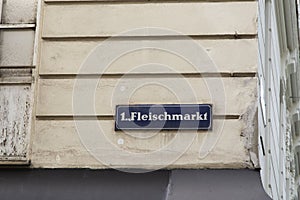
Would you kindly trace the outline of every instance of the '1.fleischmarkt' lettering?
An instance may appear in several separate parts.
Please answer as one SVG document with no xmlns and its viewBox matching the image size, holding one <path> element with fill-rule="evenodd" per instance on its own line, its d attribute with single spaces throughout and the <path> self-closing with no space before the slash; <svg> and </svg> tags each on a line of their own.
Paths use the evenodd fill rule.
<svg viewBox="0 0 300 200">
<path fill-rule="evenodd" d="M 126 116 L 125 112 L 123 112 L 119 115 L 121 116 L 121 121 L 189 121 L 193 120 L 202 121 L 207 121 L 208 119 L 208 113 L 203 113 L 197 112 L 194 114 L 169 114 L 166 112 L 165 112 L 162 114 L 154 114 L 150 112 L 149 114 L 143 114 L 140 112 L 130 112 L 130 116 Z"/>
</svg>

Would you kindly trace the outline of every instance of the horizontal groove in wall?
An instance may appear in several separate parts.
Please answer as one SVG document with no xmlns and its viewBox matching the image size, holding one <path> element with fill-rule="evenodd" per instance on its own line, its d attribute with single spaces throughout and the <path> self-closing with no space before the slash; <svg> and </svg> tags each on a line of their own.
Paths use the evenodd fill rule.
<svg viewBox="0 0 300 200">
<path fill-rule="evenodd" d="M 31 28 L 35 29 L 36 25 L 34 24 L 0 24 L 0 29 L 29 29 L 27 28 L 33 29 Z"/>
<path fill-rule="evenodd" d="M 0 66 L 0 70 L 3 69 L 33 69 L 37 66 L 31 66 L 33 65 L 27 66 L 23 66 L 18 65 L 14 66 Z"/>
<path fill-rule="evenodd" d="M 134 3 L 134 4 L 138 3 L 142 4 L 149 3 L 195 3 L 199 2 L 199 3 L 203 2 L 208 3 L 217 3 L 222 2 L 220 3 L 233 2 L 253 2 L 257 0 L 45 0 L 43 1 L 47 4 L 96 4 L 100 3 L 105 4 L 114 4 L 112 3 L 119 4 L 129 4 Z"/>
<path fill-rule="evenodd" d="M 231 120 L 236 119 L 240 119 L 240 115 L 215 115 L 214 114 L 213 119 L 223 120 L 222 119 L 230 120 L 231 118 Z"/>
<path fill-rule="evenodd" d="M 93 41 L 109 39 L 112 40 L 162 40 L 187 39 L 191 39 L 214 40 L 235 39 L 255 39 L 257 38 L 257 34 L 242 34 L 236 33 L 236 34 L 214 35 L 159 35 L 139 36 L 140 35 L 134 36 L 92 36 L 88 35 L 84 36 L 44 36 L 42 38 L 43 40 L 54 41 L 79 41 L 77 40 L 84 41 Z"/>
<path fill-rule="evenodd" d="M 91 79 L 108 78 L 136 78 L 134 77 L 141 78 L 173 78 L 171 77 L 177 78 L 181 77 L 192 78 L 204 78 L 229 77 L 229 78 L 236 77 L 236 78 L 241 77 L 256 77 L 256 72 L 249 72 L 243 73 L 245 72 L 239 73 L 241 72 L 231 73 L 224 73 L 220 72 L 222 73 L 147 73 L 125 74 L 77 74 L 79 75 L 73 74 L 49 74 L 45 75 L 43 74 L 39 75 L 41 79 L 73 79 L 77 78 L 86 79 Z"/>
<path fill-rule="evenodd" d="M 0 86 L 14 86 L 18 85 L 31 86 L 32 82 L 27 81 L 25 82 L 0 82 Z"/>
<path fill-rule="evenodd" d="M 114 120 L 114 116 L 113 115 L 109 115 L 93 116 L 75 116 L 77 117 L 70 115 L 55 115 L 57 116 L 49 115 L 36 115 L 36 119 L 39 120 L 47 120 L 56 121 L 54 120 L 61 121 L 84 120 L 96 120 L 94 119 L 101 120 Z"/>
<path fill-rule="evenodd" d="M 5 79 L 1 79 L 0 77 L 0 85 L 19 85 L 19 84 L 23 85 L 23 84 L 27 85 L 33 83 L 33 78 L 21 78 Z"/>
<path fill-rule="evenodd" d="M 93 116 L 87 115 L 81 116 L 63 115 L 54 115 L 56 116 L 50 115 L 36 115 L 36 119 L 39 120 L 59 121 L 85 120 L 115 120 L 114 116 L 112 115 L 97 115 Z M 240 115 L 213 115 L 213 119 L 215 120 L 219 120 L 226 119 L 224 120 L 236 119 L 240 119 Z"/>
<path fill-rule="evenodd" d="M 31 76 L 32 72 L 32 69 L 30 68 L 0 68 L 0 78 L 5 77 L 22 77 Z"/>
</svg>

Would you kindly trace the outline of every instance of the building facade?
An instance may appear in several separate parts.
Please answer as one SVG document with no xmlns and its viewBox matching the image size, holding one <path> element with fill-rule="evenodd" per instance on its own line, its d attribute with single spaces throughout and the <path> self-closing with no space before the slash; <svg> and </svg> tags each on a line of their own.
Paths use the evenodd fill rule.
<svg viewBox="0 0 300 200">
<path fill-rule="evenodd" d="M 0 112 L 1 119 L 0 158 L 2 166 L 19 167 L 33 170 L 44 169 L 68 170 L 81 169 L 93 169 L 104 172 L 111 168 L 129 172 L 151 171 L 161 169 L 171 172 L 163 199 L 182 199 L 188 184 L 191 192 L 190 199 L 197 199 L 201 195 L 207 199 L 215 192 L 200 193 L 195 185 L 203 185 L 201 177 L 213 180 L 219 197 L 241 199 L 244 192 L 244 199 L 267 199 L 262 191 L 257 170 L 261 168 L 261 178 L 264 189 L 274 199 L 297 199 L 298 165 L 297 143 L 298 115 L 298 79 L 299 47 L 297 3 L 293 1 L 234 0 L 206 1 L 165 1 L 47 0 L 0 0 L 1 31 L 0 80 L 1 101 Z M 134 105 L 136 104 L 210 104 L 213 108 L 213 129 L 204 131 L 115 131 L 116 105 Z M 241 183 L 232 176 L 241 176 L 246 188 L 222 195 L 224 191 L 217 186 L 217 182 L 231 181 L 230 191 Z M 88 175 L 91 181 L 102 182 L 93 175 Z M 211 169 L 206 172 L 202 169 Z"/>
<path fill-rule="evenodd" d="M 74 82 L 81 74 L 92 81 L 100 73 L 96 71 L 83 72 L 79 71 L 81 65 L 95 47 L 105 40 L 113 36 L 118 39 L 114 43 L 122 45 L 124 40 L 130 44 L 163 41 L 170 41 L 180 44 L 189 37 L 197 44 L 205 48 L 205 52 L 215 64 L 217 69 L 210 69 L 208 60 L 201 64 L 198 69 L 182 61 L 174 56 L 145 49 L 125 56 L 114 62 L 112 66 L 102 74 L 103 83 L 96 88 L 96 95 L 99 100 L 95 113 L 78 113 L 88 120 L 95 115 L 114 144 L 120 139 L 124 139 L 124 144 L 121 148 L 137 151 L 148 151 L 165 146 L 174 138 L 175 134 L 169 132 L 158 134 L 150 140 L 144 142 L 113 130 L 114 126 L 113 120 L 115 105 L 128 103 L 126 98 L 121 96 L 112 99 L 112 92 L 123 75 L 129 75 L 125 83 L 126 87 L 131 88 L 138 83 L 159 81 L 164 80 L 180 85 L 181 78 L 188 83 L 195 92 L 194 100 L 186 94 L 185 103 L 210 103 L 214 105 L 214 113 L 220 120 L 214 120 L 215 129 L 211 132 L 200 132 L 189 150 L 177 161 L 170 166 L 187 168 L 254 168 L 258 166 L 258 161 L 256 149 L 256 137 L 254 131 L 249 130 L 255 121 L 257 79 L 255 75 L 257 67 L 256 57 L 257 53 L 256 25 L 257 11 L 257 6 L 256 2 L 152 2 L 113 2 L 99 1 L 95 2 L 85 1 L 42 1 L 39 10 L 38 30 L 36 34 L 36 66 L 32 69 L 34 77 L 32 99 L 33 112 L 32 129 L 27 134 L 30 139 L 29 152 L 25 157 L 35 167 L 82 167 L 103 168 L 102 164 L 95 160 L 80 142 L 73 123 L 74 109 L 72 105 L 72 95 Z M 141 87 L 130 99 L 130 103 L 138 104 L 151 103 L 157 104 L 180 103 L 171 92 L 150 83 L 145 88 Z M 209 96 L 207 87 L 205 82 L 217 82 L 216 78 L 221 79 L 226 99 L 213 99 Z M 179 33 L 150 33 L 133 33 L 123 36 L 118 34 L 128 30 L 144 27 L 159 27 L 163 29 L 175 30 Z M 173 73 L 150 66 L 147 72 L 131 72 L 134 66 L 155 62 L 174 67 Z M 205 159 L 199 159 L 198 152 L 206 137 L 215 141 L 216 148 L 209 149 L 210 153 Z M 103 153 L 109 155 L 112 150 L 104 146 Z M 209 22 L 204 21 L 204 16 L 214 20 Z M 120 166 L 126 167 L 124 160 L 120 160 Z M 178 14 L 178 19 L 174 21 L 174 13 Z M 224 130 L 217 131 L 222 124 Z M 210 92 L 215 93 L 216 88 L 212 88 Z M 239 19 L 234 17 L 243 13 Z M 159 20 L 153 19 L 156 14 Z M 137 14 L 142 18 L 134 18 Z M 188 12 L 194 13 L 189 17 Z M 203 73 L 205 78 L 200 79 Z M 215 15 L 221 10 L 220 15 Z M 191 26 L 198 23 L 201 25 Z M 218 72 L 219 77 L 215 77 Z M 146 135 L 150 133 L 141 133 Z"/>
<path fill-rule="evenodd" d="M 274 199 L 299 199 L 298 188 L 299 183 L 298 178 L 299 163 L 298 154 L 298 146 L 297 137 L 298 133 L 299 89 L 299 35 L 297 5 L 297 1 L 259 1 L 259 29 L 258 33 L 259 49 L 259 65 L 258 69 L 259 87 L 259 100 L 258 113 L 260 149 L 260 164 L 262 171 L 262 181 L 267 192 Z"/>
</svg>

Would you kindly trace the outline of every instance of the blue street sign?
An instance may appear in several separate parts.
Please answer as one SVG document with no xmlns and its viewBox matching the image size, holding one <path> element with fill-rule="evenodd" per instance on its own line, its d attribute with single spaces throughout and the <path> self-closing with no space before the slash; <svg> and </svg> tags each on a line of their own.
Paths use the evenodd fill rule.
<svg viewBox="0 0 300 200">
<path fill-rule="evenodd" d="M 116 106 L 115 130 L 208 130 L 212 129 L 212 106 L 209 104 L 141 104 L 137 105 L 120 105 Z"/>
</svg>

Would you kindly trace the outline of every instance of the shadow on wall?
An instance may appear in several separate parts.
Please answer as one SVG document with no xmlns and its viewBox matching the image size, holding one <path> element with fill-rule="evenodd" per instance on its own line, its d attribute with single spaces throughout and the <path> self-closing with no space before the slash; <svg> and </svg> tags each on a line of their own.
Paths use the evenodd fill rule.
<svg viewBox="0 0 300 200">
<path fill-rule="evenodd" d="M 48 170 L 2 169 L 0 172 L 0 190 L 1 200 L 51 200 L 55 199 L 72 200 L 97 200 L 102 199 L 109 200 L 111 199 L 134 200 L 215 200 L 219 199 L 226 200 L 265 200 L 270 199 L 265 193 L 260 182 L 259 172 L 250 170 L 185 170 L 159 171 L 143 174 L 133 174 L 125 173 L 113 170 L 84 170 L 80 169 Z"/>
</svg>

